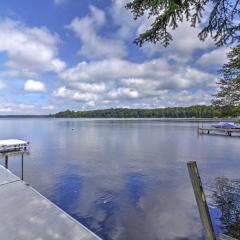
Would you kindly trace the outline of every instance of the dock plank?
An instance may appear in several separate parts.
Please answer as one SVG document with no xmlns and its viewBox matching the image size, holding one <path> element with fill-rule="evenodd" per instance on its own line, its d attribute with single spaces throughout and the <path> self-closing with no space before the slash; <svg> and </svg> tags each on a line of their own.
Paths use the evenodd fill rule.
<svg viewBox="0 0 240 240">
<path fill-rule="evenodd" d="M 16 240 L 14 239 L 23 240 L 31 240 L 36 239 L 49 240 L 53 240 L 57 239 L 61 240 L 65 239 L 72 240 L 100 240 L 100 238 L 78 222 L 31 187 L 23 182 L 13 174 L 0 166 L 0 183 L 8 183 L 0 185 L 0 239 Z"/>
</svg>

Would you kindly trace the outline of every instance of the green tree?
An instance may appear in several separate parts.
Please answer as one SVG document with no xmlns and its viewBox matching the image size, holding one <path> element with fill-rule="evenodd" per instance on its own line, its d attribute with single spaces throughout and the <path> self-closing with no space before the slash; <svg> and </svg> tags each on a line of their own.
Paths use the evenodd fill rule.
<svg viewBox="0 0 240 240">
<path fill-rule="evenodd" d="M 144 15 L 145 14 L 154 19 L 149 29 L 145 32 L 140 34 L 134 42 L 140 46 L 147 41 L 155 43 L 159 42 L 166 46 L 171 42 L 172 36 L 169 30 L 173 30 L 177 28 L 179 23 L 184 21 L 184 19 L 191 23 L 192 28 L 203 19 L 203 13 L 208 5 L 211 9 L 211 11 L 206 25 L 199 34 L 200 40 L 205 40 L 209 34 L 213 38 L 217 45 L 223 45 L 237 43 L 240 39 L 239 35 L 240 29 L 240 7 L 239 0 L 134 0 L 127 4 L 126 8 L 132 12 L 135 20 Z"/>
<path fill-rule="evenodd" d="M 238 45 L 230 51 L 227 57 L 228 57 L 228 63 L 224 64 L 220 71 L 220 81 L 218 82 L 219 88 L 219 92 L 215 95 L 215 99 L 213 100 L 213 104 L 217 106 L 238 106 L 240 103 L 240 45 Z"/>
<path fill-rule="evenodd" d="M 64 118 L 68 117 L 75 118 L 131 118 L 164 118 L 162 117 L 171 118 L 179 118 L 177 117 L 186 118 L 203 118 L 201 117 L 209 118 L 213 117 L 214 109 L 210 106 L 202 106 L 198 106 L 184 107 L 167 108 L 147 109 L 131 109 L 123 108 L 94 110 L 82 111 L 73 111 L 67 110 L 63 112 L 56 113 L 53 117 Z"/>
<path fill-rule="evenodd" d="M 240 45 L 238 45 L 231 50 L 228 55 L 228 62 L 225 64 L 223 66 L 219 71 L 220 75 L 220 79 L 218 83 L 219 87 L 219 91 L 218 92 L 214 97 L 215 97 L 212 102 L 215 107 L 217 114 L 215 113 L 216 115 L 221 116 L 239 116 L 240 114 Z"/>
</svg>

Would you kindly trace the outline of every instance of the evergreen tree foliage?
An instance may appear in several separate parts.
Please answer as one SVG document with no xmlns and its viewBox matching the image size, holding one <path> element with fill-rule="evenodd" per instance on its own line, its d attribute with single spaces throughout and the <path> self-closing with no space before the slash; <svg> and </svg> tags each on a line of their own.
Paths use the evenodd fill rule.
<svg viewBox="0 0 240 240">
<path fill-rule="evenodd" d="M 240 34 L 240 0 L 134 0 L 126 5 L 126 8 L 130 10 L 133 13 L 134 19 L 137 19 L 145 14 L 154 19 L 149 29 L 145 32 L 140 34 L 135 43 L 140 46 L 145 42 L 152 42 L 154 43 L 159 42 L 166 46 L 169 44 L 172 39 L 172 35 L 170 34 L 170 30 L 175 30 L 178 26 L 179 22 L 183 22 L 185 18 L 189 23 L 190 21 L 192 27 L 195 27 L 197 23 L 199 23 L 203 17 L 203 14 L 207 7 L 211 9 L 210 15 L 208 17 L 207 25 L 203 27 L 202 31 L 198 34 L 201 40 L 205 40 L 209 34 L 213 38 L 217 45 L 224 45 L 238 43 L 240 39 L 239 32 Z"/>
<path fill-rule="evenodd" d="M 219 87 L 219 91 L 215 96 L 215 100 L 214 98 L 213 104 L 219 106 L 239 106 L 240 104 L 240 45 L 238 45 L 231 50 L 228 55 L 228 63 L 224 64 L 220 71 L 220 73 L 221 77 L 219 82 L 218 83 Z"/>
</svg>

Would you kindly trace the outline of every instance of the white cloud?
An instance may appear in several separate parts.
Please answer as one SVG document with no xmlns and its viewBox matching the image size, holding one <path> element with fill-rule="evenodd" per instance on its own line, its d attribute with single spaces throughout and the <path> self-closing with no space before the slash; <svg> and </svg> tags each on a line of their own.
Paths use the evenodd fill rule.
<svg viewBox="0 0 240 240">
<path fill-rule="evenodd" d="M 207 89 L 215 89 L 216 76 L 189 66 L 183 65 L 171 64 L 163 59 L 155 59 L 141 63 L 136 63 L 119 59 L 107 59 L 102 61 L 82 62 L 75 67 L 67 69 L 59 74 L 59 77 L 65 81 L 65 86 L 60 87 L 54 92 L 54 96 L 81 102 L 88 104 L 91 100 L 95 107 L 106 103 L 110 106 L 115 104 L 121 106 L 131 100 L 131 106 L 137 106 L 148 107 L 164 106 L 174 106 L 173 103 L 178 105 L 180 103 L 187 105 L 195 103 L 209 102 L 211 94 Z M 194 93 L 195 89 L 199 89 L 198 94 Z"/>
<path fill-rule="evenodd" d="M 6 87 L 6 84 L 2 81 L 0 79 L 0 89 L 2 89 Z"/>
<path fill-rule="evenodd" d="M 5 101 L 2 99 L 0 99 L 0 113 L 3 114 L 44 114 L 48 114 L 52 112 L 55 108 L 53 105 L 42 105 L 26 103 L 10 101 Z"/>
<path fill-rule="evenodd" d="M 0 107 L 0 113 L 5 113 L 3 114 L 11 113 L 13 111 L 12 108 L 9 107 L 3 108 Z"/>
<path fill-rule="evenodd" d="M 46 87 L 45 87 L 44 83 L 43 83 L 39 81 L 31 80 L 32 79 L 26 81 L 24 86 L 24 90 L 30 92 L 44 92 L 46 91 Z"/>
<path fill-rule="evenodd" d="M 157 81 L 159 87 L 163 89 L 188 88 L 194 86 L 208 86 L 215 82 L 215 77 L 211 74 L 203 72 L 189 66 L 181 65 L 173 65 L 169 64 L 166 60 L 162 59 L 155 59 L 141 63 L 134 63 L 126 60 L 114 59 L 107 59 L 109 60 L 96 61 L 88 63 L 84 62 L 79 63 L 76 67 L 71 68 L 64 70 L 59 76 L 64 80 L 72 82 L 95 82 L 103 81 L 106 83 L 110 81 L 118 81 L 124 79 L 134 79 L 136 85 L 137 81 L 136 79 L 141 79 L 147 81 Z"/>
<path fill-rule="evenodd" d="M 128 98 L 126 99 L 133 98 L 137 98 L 139 97 L 139 93 L 135 90 L 129 88 L 121 87 L 119 88 L 117 88 L 110 91 L 107 96 L 111 98 L 109 99 L 121 99 Z"/>
<path fill-rule="evenodd" d="M 105 24 L 106 20 L 106 16 L 104 11 L 92 5 L 89 6 L 90 12 L 90 17 L 86 17 L 85 19 L 89 19 L 91 23 L 95 25 L 95 26 L 99 26 L 100 27 Z"/>
<path fill-rule="evenodd" d="M 54 110 L 55 108 L 55 106 L 51 105 L 45 105 L 47 106 L 42 106 L 42 109 L 45 110 Z"/>
<path fill-rule="evenodd" d="M 6 69 L 8 70 L 0 71 L 0 77 L 3 78 L 7 77 L 12 78 L 19 77 L 23 77 L 36 78 L 38 75 L 39 74 L 35 72 L 27 69 Z"/>
<path fill-rule="evenodd" d="M 187 106 L 200 104 L 201 105 L 207 105 L 211 103 L 212 96 L 209 92 L 201 90 L 196 90 L 198 91 L 194 92 L 187 90 L 183 90 L 176 93 L 173 93 L 175 92 L 168 94 L 166 93 L 155 103 L 158 104 L 164 103 L 163 106 L 166 106 L 166 102 L 167 104 L 167 105 L 172 107 L 177 106 Z"/>
<path fill-rule="evenodd" d="M 124 8 L 128 0 L 112 0 L 112 6 L 105 12 L 93 6 L 90 7 L 90 14 L 82 18 L 75 18 L 67 28 L 75 32 L 81 41 L 81 45 L 80 54 L 89 57 L 90 62 L 81 62 L 74 67 L 66 69 L 58 75 L 64 82 L 64 86 L 59 87 L 54 93 L 54 96 L 81 102 L 87 106 L 101 107 L 108 106 L 156 107 L 175 106 L 210 103 L 211 95 L 216 88 L 216 76 L 203 70 L 193 67 L 189 63 L 194 63 L 194 53 L 198 50 L 205 52 L 213 47 L 214 43 L 211 39 L 201 42 L 198 38 L 198 34 L 202 28 L 199 25 L 195 28 L 191 28 L 189 23 L 185 21 L 174 31 L 171 30 L 174 40 L 167 49 L 160 45 L 147 43 L 140 49 L 150 60 L 138 63 L 122 59 L 126 55 L 123 43 L 128 45 L 139 34 L 148 29 L 154 19 L 145 16 L 134 22 L 132 14 Z M 109 41 L 113 38 L 103 37 L 98 33 L 106 23 L 106 18 L 110 16 L 112 23 L 115 28 L 114 33 L 116 38 L 120 39 L 113 44 Z M 154 55 L 156 58 L 152 59 Z"/>
<path fill-rule="evenodd" d="M 213 41 L 200 42 L 197 37 L 200 27 L 190 28 L 188 23 L 184 22 L 173 33 L 174 40 L 167 49 L 159 44 L 155 45 L 148 43 L 138 50 L 130 49 L 132 42 L 137 35 L 147 29 L 153 19 L 145 16 L 135 22 L 131 13 L 124 8 L 128 0 L 112 0 L 112 5 L 104 10 L 90 5 L 87 16 L 74 18 L 66 28 L 75 34 L 79 40 L 79 55 L 83 56 L 86 62 L 81 62 L 75 66 L 68 68 L 65 62 L 60 59 L 58 52 L 58 47 L 61 42 L 58 35 L 43 27 L 29 27 L 22 23 L 11 20 L 0 20 L 0 54 L 3 53 L 7 60 L 5 64 L 7 68 L 3 69 L 0 73 L 0 79 L 23 77 L 29 80 L 25 82 L 24 90 L 31 92 L 45 92 L 47 87 L 44 83 L 32 79 L 41 79 L 41 73 L 50 71 L 55 72 L 62 82 L 58 88 L 53 93 L 49 105 L 43 106 L 21 103 L 0 103 L 0 112 L 15 112 L 17 105 L 22 112 L 35 112 L 38 106 L 42 112 L 76 106 L 80 108 L 119 107 L 125 106 L 132 107 L 149 107 L 182 106 L 197 104 L 210 103 L 211 95 L 216 88 L 216 76 L 203 70 L 213 63 L 221 64 L 225 59 L 225 49 L 214 49 L 210 53 L 208 49 L 213 49 Z M 129 48 L 129 55 L 134 58 L 140 56 L 138 63 L 127 59 L 127 48 Z M 199 48 L 203 54 L 197 61 L 194 59 L 195 53 Z M 53 0 L 56 5 L 63 4 L 67 0 Z M 143 54 L 148 57 L 145 61 L 141 61 Z M 0 88 L 4 87 L 4 83 L 0 81 Z"/>
<path fill-rule="evenodd" d="M 138 27 L 144 22 L 142 21 L 147 21 L 147 18 L 143 20 L 144 19 L 133 20 L 133 16 L 130 11 L 128 11 L 125 7 L 125 5 L 130 1 L 128 0 L 112 0 L 112 4 L 110 10 L 110 14 L 115 23 L 119 28 L 117 32 L 117 36 L 123 39 L 133 41 L 133 40 L 136 36 Z"/>
<path fill-rule="evenodd" d="M 58 72 L 64 69 L 65 63 L 57 57 L 57 45 L 59 42 L 57 35 L 51 33 L 45 28 L 40 28 L 34 27 L 30 28 L 19 22 L 8 19 L 0 22 L 0 52 L 6 53 L 8 57 L 7 66 L 15 71 L 27 72 L 46 71 L 53 71 Z"/>
<path fill-rule="evenodd" d="M 215 49 L 210 52 L 204 53 L 197 61 L 197 63 L 204 67 L 206 67 L 214 65 L 222 65 L 227 62 L 227 54 L 229 50 L 230 49 L 224 48 L 218 48 L 216 49 Z"/>
<path fill-rule="evenodd" d="M 160 54 L 170 59 L 173 59 L 179 62 L 187 62 L 192 59 L 192 55 L 195 50 L 200 49 L 207 49 L 215 45 L 214 44 L 213 40 L 209 38 L 203 42 L 198 39 L 198 34 L 201 30 L 200 24 L 194 28 L 190 27 L 190 23 L 185 21 L 180 23 L 178 28 L 173 31 L 171 29 L 170 31 L 173 37 L 173 40 L 167 48 L 165 48 L 159 43 L 154 44 L 152 43 L 146 43 L 140 48 L 146 56 L 150 58 L 156 54 Z M 114 21 L 119 27 L 117 34 L 120 38 L 124 39 L 131 42 L 140 34 L 144 32 L 150 28 L 155 19 L 154 17 L 150 17 L 146 14 L 136 20 L 133 20 L 133 16 L 131 12 L 126 9 L 125 6 L 129 1 L 127 0 L 112 0 L 112 5 L 110 9 L 110 13 Z M 202 20 L 205 21 L 205 16 Z"/>
<path fill-rule="evenodd" d="M 69 85 L 69 87 L 73 89 L 77 89 L 82 91 L 86 91 L 96 93 L 101 93 L 106 91 L 106 84 L 104 83 L 95 83 L 79 82 L 71 82 Z"/>
<path fill-rule="evenodd" d="M 66 2 L 66 0 L 53 0 L 54 4 L 56 5 L 60 5 Z"/>
<path fill-rule="evenodd" d="M 78 101 L 94 101 L 98 100 L 98 95 L 94 93 L 86 92 L 77 91 L 77 90 L 68 89 L 64 86 L 61 86 L 63 87 L 59 87 L 54 93 L 53 92 L 54 96 L 59 97 L 66 98 Z"/>
<path fill-rule="evenodd" d="M 77 37 L 81 40 L 82 45 L 79 51 L 79 54 L 87 57 L 91 59 L 108 58 L 118 57 L 122 57 L 126 55 L 126 50 L 124 45 L 122 41 L 114 38 L 100 36 L 98 32 L 99 28 L 103 26 L 106 20 L 105 12 L 93 6 L 90 6 L 90 15 L 82 18 L 77 17 L 66 27 L 75 33 Z"/>
<path fill-rule="evenodd" d="M 150 57 L 157 53 L 161 53 L 163 57 L 174 60 L 178 62 L 184 63 L 192 60 L 193 54 L 196 50 L 206 50 L 214 46 L 214 42 L 209 38 L 203 42 L 198 39 L 198 34 L 201 30 L 201 27 L 199 25 L 194 28 L 192 28 L 188 22 L 184 21 L 184 22 L 180 23 L 178 28 L 174 30 L 170 30 L 173 37 L 173 40 L 167 48 L 165 48 L 159 43 L 154 44 L 150 43 L 147 43 L 143 45 L 142 49 L 146 56 Z M 141 25 L 138 30 L 138 34 L 142 33 L 144 26 L 144 22 L 142 27 Z"/>
<path fill-rule="evenodd" d="M 5 113 L 10 113 L 19 112 L 23 110 L 27 112 L 31 111 L 34 107 L 34 105 L 30 104 L 19 103 L 9 102 L 3 102 L 3 100 L 0 104 L 0 112 Z"/>
</svg>

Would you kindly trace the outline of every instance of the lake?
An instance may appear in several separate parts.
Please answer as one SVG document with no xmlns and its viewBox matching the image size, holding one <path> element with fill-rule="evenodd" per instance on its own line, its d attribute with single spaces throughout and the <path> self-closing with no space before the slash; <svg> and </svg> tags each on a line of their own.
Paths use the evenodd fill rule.
<svg viewBox="0 0 240 240">
<path fill-rule="evenodd" d="M 24 157 L 24 180 L 29 183 L 41 193 L 105 240 L 158 240 L 203 239 L 203 232 L 196 204 L 187 169 L 186 162 L 196 159 L 209 202 L 211 202 L 211 187 L 217 177 L 225 176 L 232 179 L 239 178 L 240 160 L 239 138 L 233 137 L 198 135 L 197 130 L 199 123 L 181 122 L 166 122 L 158 120 L 127 120 L 93 119 L 0 119 L 0 139 L 17 138 L 30 141 L 30 154 Z M 12 157 L 9 161 L 9 167 L 16 175 L 20 176 L 21 168 L 20 157 Z M 215 218 L 216 214 L 213 209 L 211 211 L 216 230 L 219 231 L 218 222 Z"/>
</svg>

